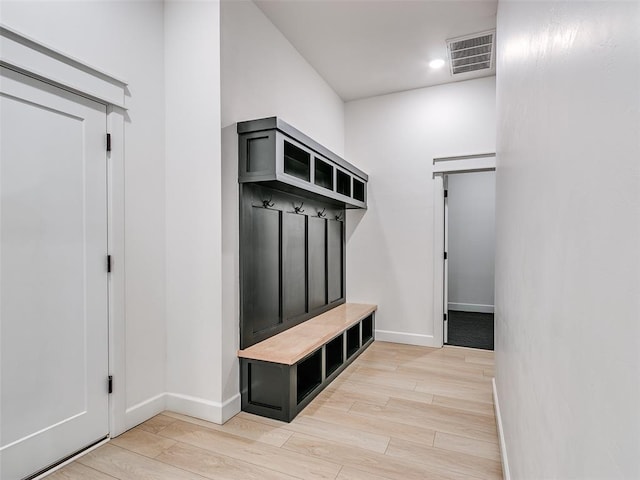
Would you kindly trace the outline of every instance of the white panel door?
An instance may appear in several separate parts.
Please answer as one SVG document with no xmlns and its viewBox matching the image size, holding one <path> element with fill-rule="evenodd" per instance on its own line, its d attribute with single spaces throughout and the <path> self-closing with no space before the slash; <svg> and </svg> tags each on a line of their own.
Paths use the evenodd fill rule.
<svg viewBox="0 0 640 480">
<path fill-rule="evenodd" d="M 1 480 L 21 480 L 108 435 L 108 333 L 106 253 L 107 243 L 106 107 L 100 104 L 3 68 L 0 73 L 0 467 Z"/>
</svg>

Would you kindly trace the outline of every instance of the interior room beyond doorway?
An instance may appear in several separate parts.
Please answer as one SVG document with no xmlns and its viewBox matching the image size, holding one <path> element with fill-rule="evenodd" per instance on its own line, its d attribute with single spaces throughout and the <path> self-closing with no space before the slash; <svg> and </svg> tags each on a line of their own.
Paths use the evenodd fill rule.
<svg viewBox="0 0 640 480">
<path fill-rule="evenodd" d="M 495 172 L 491 171 L 450 174 L 446 176 L 447 194 L 446 222 L 447 260 L 447 313 L 448 327 L 447 344 L 492 350 L 494 346 L 494 269 L 495 247 Z"/>
</svg>

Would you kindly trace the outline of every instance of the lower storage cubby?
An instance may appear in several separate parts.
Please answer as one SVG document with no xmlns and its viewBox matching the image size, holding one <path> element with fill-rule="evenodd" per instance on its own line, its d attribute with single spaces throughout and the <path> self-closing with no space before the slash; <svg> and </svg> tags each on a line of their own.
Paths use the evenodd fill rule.
<svg viewBox="0 0 640 480">
<path fill-rule="evenodd" d="M 317 387 L 322 383 L 322 354 L 321 349 L 312 354 L 308 357 L 297 364 L 297 403 L 301 402 Z"/>
<path fill-rule="evenodd" d="M 363 304 L 346 304 L 280 333 L 239 352 L 241 372 L 241 407 L 243 411 L 287 422 L 291 422 L 302 410 L 374 341 L 376 306 Z"/>
<path fill-rule="evenodd" d="M 359 323 L 349 328 L 346 332 L 346 342 L 347 346 L 346 350 L 347 358 L 349 358 L 359 350 L 360 346 L 360 325 Z"/>
<path fill-rule="evenodd" d="M 371 315 L 362 320 L 361 324 L 362 332 L 362 345 L 366 344 L 369 340 L 373 339 L 373 316 Z"/>
<path fill-rule="evenodd" d="M 327 343 L 325 347 L 325 374 L 327 378 L 342 365 L 344 361 L 344 335 L 341 335 Z"/>
<path fill-rule="evenodd" d="M 280 365 L 260 362 L 249 364 L 247 370 L 249 387 L 248 389 L 249 395 L 248 402 L 259 407 L 277 410 L 282 410 L 282 392 L 273 386 L 280 384 L 283 370 Z"/>
</svg>

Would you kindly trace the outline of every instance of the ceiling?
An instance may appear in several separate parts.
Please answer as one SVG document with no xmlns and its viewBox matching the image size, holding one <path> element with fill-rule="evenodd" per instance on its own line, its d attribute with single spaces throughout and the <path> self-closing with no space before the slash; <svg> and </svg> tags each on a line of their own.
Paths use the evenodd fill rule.
<svg viewBox="0 0 640 480">
<path fill-rule="evenodd" d="M 495 68 L 451 76 L 448 62 L 440 70 L 431 69 L 428 65 L 429 61 L 436 58 L 447 60 L 446 39 L 495 29 L 497 0 L 460 1 L 456 0 L 433 1 L 427 0 L 254 0 L 257 5 L 290 42 L 345 101 L 491 75 L 495 75 Z"/>
</svg>

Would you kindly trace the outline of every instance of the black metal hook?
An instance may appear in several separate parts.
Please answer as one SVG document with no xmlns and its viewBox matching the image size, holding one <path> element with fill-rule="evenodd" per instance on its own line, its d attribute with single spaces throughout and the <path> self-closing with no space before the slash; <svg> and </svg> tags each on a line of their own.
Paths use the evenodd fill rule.
<svg viewBox="0 0 640 480">
<path fill-rule="evenodd" d="M 343 212 L 342 212 L 334 217 L 338 221 L 342 221 L 343 219 Z"/>
<path fill-rule="evenodd" d="M 326 214 L 324 213 L 326 209 L 325 210 L 324 207 L 322 211 L 318 211 L 317 214 L 319 218 L 325 218 L 326 216 Z"/>
<path fill-rule="evenodd" d="M 305 210 L 301 208 L 304 204 L 304 202 L 303 201 L 300 205 L 301 206 L 295 206 L 295 203 L 294 206 L 294 210 L 296 214 L 299 214 L 304 212 Z"/>
<path fill-rule="evenodd" d="M 272 202 L 272 194 L 269 199 L 270 200 L 264 200 L 262 201 L 264 209 L 265 208 L 269 208 L 274 206 L 276 204 Z"/>
</svg>

